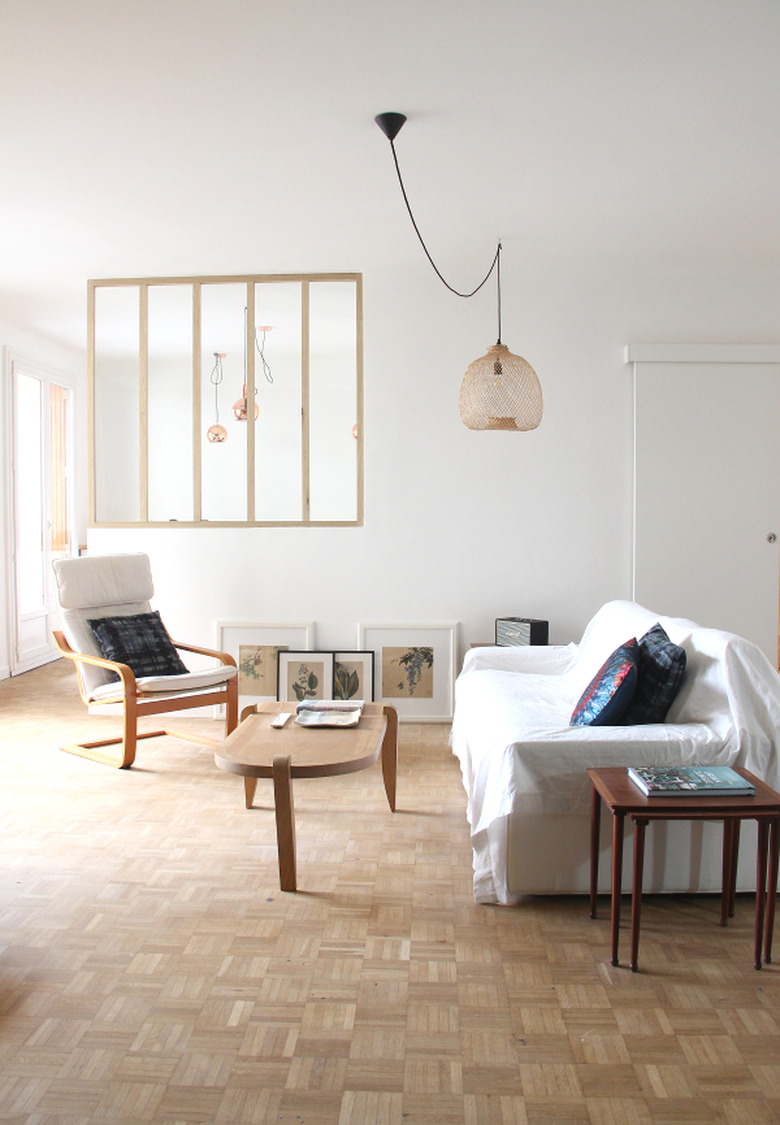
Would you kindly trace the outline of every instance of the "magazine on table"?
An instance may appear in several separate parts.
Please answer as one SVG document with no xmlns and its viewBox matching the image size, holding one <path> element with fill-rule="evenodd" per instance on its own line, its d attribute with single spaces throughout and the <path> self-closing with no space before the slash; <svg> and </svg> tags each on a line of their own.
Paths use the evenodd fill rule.
<svg viewBox="0 0 780 1125">
<path fill-rule="evenodd" d="M 637 787 L 647 796 L 692 796 L 698 794 L 703 796 L 727 793 L 735 795 L 752 795 L 755 791 L 754 785 L 728 766 L 673 766 L 668 767 L 628 767 L 628 776 Z"/>
<path fill-rule="evenodd" d="M 318 711 L 305 709 L 297 714 L 295 721 L 299 725 L 310 727 L 348 727 L 357 725 L 361 714 L 360 710 L 344 711 L 338 710 Z"/>
<path fill-rule="evenodd" d="M 363 699 L 345 700 L 321 700 L 311 699 L 299 702 L 296 707 L 296 712 L 308 711 L 329 712 L 343 712 L 362 711 L 364 703 Z"/>
<path fill-rule="evenodd" d="M 361 716 L 363 707 L 363 700 L 352 700 L 348 701 L 334 700 L 307 700 L 299 703 L 296 708 L 297 715 L 295 720 L 299 725 L 315 727 L 347 727 L 357 725 Z"/>
</svg>

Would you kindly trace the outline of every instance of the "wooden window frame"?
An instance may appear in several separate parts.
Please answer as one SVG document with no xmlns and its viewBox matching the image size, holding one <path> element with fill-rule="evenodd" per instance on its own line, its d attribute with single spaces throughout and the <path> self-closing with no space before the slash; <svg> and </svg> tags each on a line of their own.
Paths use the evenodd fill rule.
<svg viewBox="0 0 780 1125">
<path fill-rule="evenodd" d="M 96 279 L 87 281 L 88 377 L 88 518 L 90 527 L 239 527 L 362 526 L 364 521 L 363 332 L 362 273 L 319 273 L 315 274 L 210 275 L 189 277 Z M 255 419 L 250 409 L 247 418 L 246 480 L 247 512 L 246 519 L 202 519 L 202 446 L 201 293 L 204 285 L 241 284 L 246 286 L 247 323 L 254 324 L 255 285 L 297 282 L 301 287 L 301 460 L 302 490 L 300 519 L 259 520 L 255 517 Z M 310 485 L 311 481 L 309 371 L 310 320 L 309 297 L 311 284 L 322 282 L 351 282 L 355 285 L 356 429 L 356 518 L 343 520 L 312 520 L 310 509 Z M 192 387 L 193 519 L 149 520 L 148 305 L 149 288 L 157 286 L 190 286 L 192 290 Z M 103 520 L 98 518 L 96 448 L 96 290 L 109 287 L 136 288 L 139 295 L 139 439 L 138 458 L 140 518 L 131 520 Z M 246 348 L 247 401 L 253 402 L 256 384 L 254 348 Z"/>
</svg>

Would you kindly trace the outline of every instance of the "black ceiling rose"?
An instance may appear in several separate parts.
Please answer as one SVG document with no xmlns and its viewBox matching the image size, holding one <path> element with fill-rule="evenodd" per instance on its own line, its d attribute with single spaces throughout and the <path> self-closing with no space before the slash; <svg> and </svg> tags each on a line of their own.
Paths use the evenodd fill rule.
<svg viewBox="0 0 780 1125">
<path fill-rule="evenodd" d="M 389 140 L 393 141 L 400 131 L 407 119 L 405 115 L 397 112 L 386 112 L 378 115 L 374 118 L 377 124 Z"/>
</svg>

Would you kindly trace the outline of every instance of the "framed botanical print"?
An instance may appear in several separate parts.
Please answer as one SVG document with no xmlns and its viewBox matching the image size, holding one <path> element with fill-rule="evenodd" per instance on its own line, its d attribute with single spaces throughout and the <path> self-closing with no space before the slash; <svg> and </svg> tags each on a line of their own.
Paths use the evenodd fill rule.
<svg viewBox="0 0 780 1125">
<path fill-rule="evenodd" d="M 452 719 L 454 699 L 454 685 L 457 657 L 457 623 L 430 625 L 358 624 L 358 648 L 374 650 L 375 656 L 376 695 L 396 707 L 400 719 L 436 722 Z"/>
<path fill-rule="evenodd" d="M 281 701 L 296 703 L 315 700 L 332 700 L 334 657 L 333 652 L 288 650 L 279 652 L 277 658 L 277 698 Z"/>
<path fill-rule="evenodd" d="M 239 714 L 249 704 L 275 700 L 277 696 L 277 675 L 278 653 L 292 649 L 299 651 L 311 649 L 314 642 L 314 623 L 275 623 L 261 624 L 238 622 L 218 622 L 217 627 L 217 649 L 230 653 L 236 659 L 239 681 Z"/>
<path fill-rule="evenodd" d="M 370 651 L 337 651 L 334 655 L 334 667 L 333 698 L 339 700 L 359 699 L 370 703 L 374 698 L 374 653 Z"/>
</svg>

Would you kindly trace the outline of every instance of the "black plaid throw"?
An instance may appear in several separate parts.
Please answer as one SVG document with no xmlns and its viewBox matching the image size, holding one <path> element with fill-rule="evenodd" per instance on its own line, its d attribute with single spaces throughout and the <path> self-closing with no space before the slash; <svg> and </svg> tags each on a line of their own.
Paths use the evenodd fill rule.
<svg viewBox="0 0 780 1125">
<path fill-rule="evenodd" d="M 137 678 L 185 674 L 188 670 L 178 655 L 157 611 L 135 615 L 107 617 L 87 621 L 97 640 L 103 656 L 107 659 L 128 665 Z"/>
</svg>

